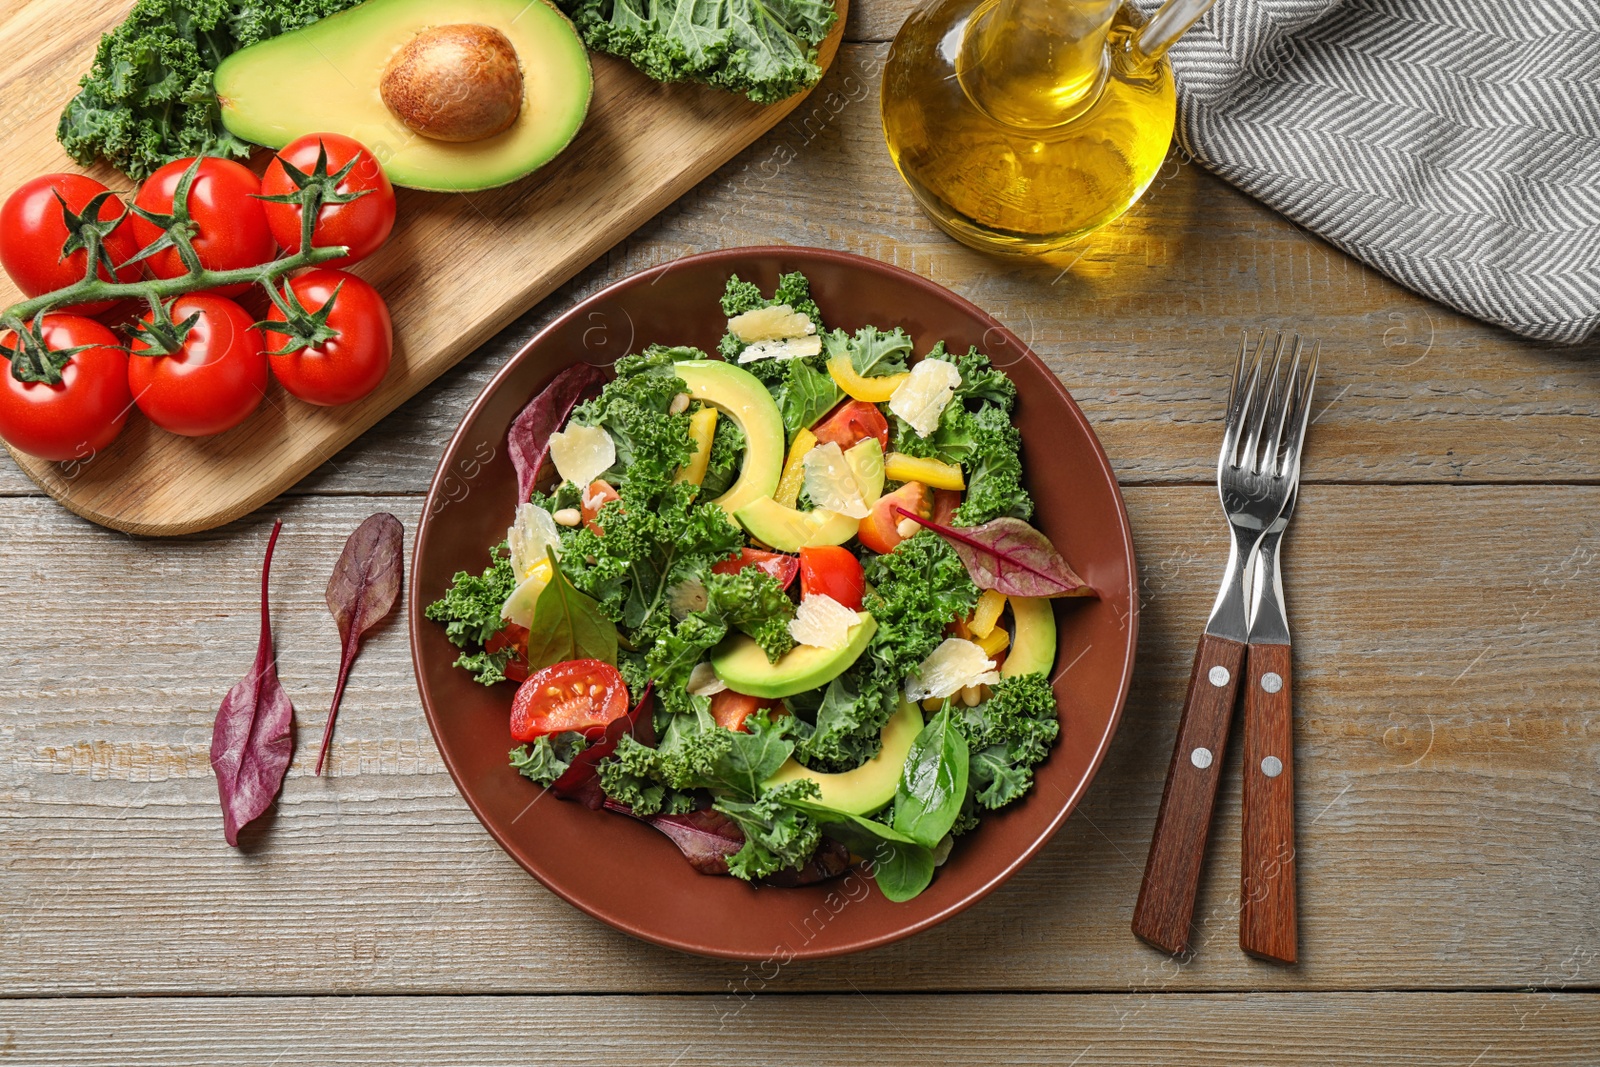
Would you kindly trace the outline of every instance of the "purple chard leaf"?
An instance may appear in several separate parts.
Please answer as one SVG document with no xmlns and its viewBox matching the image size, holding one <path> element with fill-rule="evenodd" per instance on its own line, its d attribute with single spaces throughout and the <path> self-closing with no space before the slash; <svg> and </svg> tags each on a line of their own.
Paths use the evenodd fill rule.
<svg viewBox="0 0 1600 1067">
<path fill-rule="evenodd" d="M 610 370 L 579 362 L 560 372 L 519 414 L 507 433 L 507 448 L 518 479 L 518 503 L 528 501 L 549 452 L 549 440 L 552 434 L 560 430 L 577 404 L 589 393 L 596 390 L 612 377 Z"/>
<path fill-rule="evenodd" d="M 1073 570 L 1045 536 L 1027 523 L 1013 517 L 1001 517 L 975 527 L 954 528 L 925 518 L 898 506 L 897 512 L 945 538 L 960 557 L 975 585 L 981 589 L 991 589 L 1008 596 L 1039 598 L 1098 595 Z"/>
<path fill-rule="evenodd" d="M 293 705 L 277 679 L 268 605 L 268 581 L 274 549 L 283 523 L 275 521 L 262 567 L 260 637 L 255 660 L 249 672 L 226 694 L 215 720 L 210 755 L 218 785 L 224 820 L 224 834 L 229 845 L 237 846 L 239 830 L 270 808 L 281 786 L 293 753 Z"/>
<path fill-rule="evenodd" d="M 325 600 L 337 624 L 341 645 L 340 664 L 336 686 L 314 772 L 320 775 L 330 742 L 338 709 L 351 667 L 367 632 L 392 612 L 400 595 L 403 570 L 403 524 L 390 513 L 378 513 L 369 517 L 349 536 L 326 589 Z"/>
<path fill-rule="evenodd" d="M 710 808 L 682 814 L 661 814 L 633 817 L 647 823 L 665 835 L 679 848 L 691 867 L 702 874 L 723 875 L 728 874 L 728 858 L 740 850 L 745 840 L 743 832 L 731 818 Z M 607 799 L 604 806 L 612 811 L 634 815 L 628 806 Z"/>
</svg>

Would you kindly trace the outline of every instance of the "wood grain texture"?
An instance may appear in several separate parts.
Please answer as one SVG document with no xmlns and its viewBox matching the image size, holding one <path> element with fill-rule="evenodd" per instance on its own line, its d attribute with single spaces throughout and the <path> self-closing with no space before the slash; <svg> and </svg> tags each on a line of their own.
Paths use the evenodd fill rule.
<svg viewBox="0 0 1600 1067">
<path fill-rule="evenodd" d="M 1177 955 L 1190 951 L 1192 921 L 1215 804 L 1221 780 L 1246 646 L 1238 641 L 1203 632 L 1198 642 L 1132 920 L 1132 931 L 1143 940 L 1168 954 Z"/>
<path fill-rule="evenodd" d="M 165 433 L 139 417 L 104 451 L 62 465 L 11 451 L 16 464 L 48 493 L 92 521 L 130 532 L 167 535 L 211 528 L 248 513 L 289 488 L 512 320 L 694 185 L 800 104 L 801 96 L 768 107 L 704 86 L 663 86 L 615 58 L 596 55 L 593 104 L 583 129 L 561 155 L 533 176 L 499 189 L 449 195 L 398 189 L 398 220 L 387 246 L 355 268 L 383 294 L 393 312 L 396 342 L 393 368 L 378 390 L 355 404 L 326 409 L 296 401 L 273 382 L 261 408 L 240 426 L 215 438 L 193 439 Z M 73 17 L 63 21 L 59 2 L 42 0 L 11 10 L 0 22 L 0 40 L 25 40 L 49 24 L 45 54 L 0 73 L 0 122 L 8 131 L 7 150 L 0 158 L 0 190 L 10 190 L 36 174 L 73 166 L 53 137 L 59 112 L 87 68 L 100 35 L 126 11 L 122 0 L 99 0 L 73 5 Z M 819 62 L 830 62 L 843 35 L 843 18 L 820 50 Z M 20 297 L 8 280 L 0 276 L 0 306 Z M 103 168 L 96 174 L 118 188 L 127 181 Z"/>
<path fill-rule="evenodd" d="M 550 997 L 122 999 L 0 1003 L 0 1054 L 29 1065 L 207 1067 L 420 1063 L 482 1067 L 503 1064 L 668 1065 L 695 1067 L 743 1063 L 806 1066 L 860 1062 L 866 1049 L 876 1064 L 922 1066 L 933 1055 L 961 1065 L 1074 1065 L 1080 1067 L 1233 1067 L 1264 1062 L 1289 1067 L 1591 1067 L 1600 1036 L 1600 998 L 1557 994 L 1352 994 L 1167 996 L 1153 1009 L 1140 1012 L 1133 998 L 1096 996 L 953 996 L 930 999 L 852 993 L 820 997 L 755 996 L 743 990 L 714 997 Z"/>
<path fill-rule="evenodd" d="M 0 500 L 0 990 L 24 994 L 721 991 L 759 971 L 647 947 L 586 918 L 544 890 L 499 850 L 472 817 L 442 766 L 419 709 L 401 627 L 376 630 L 354 668 L 325 778 L 308 774 L 337 666 L 337 637 L 321 597 L 347 533 L 373 510 L 391 510 L 414 530 L 418 497 L 289 498 L 250 521 L 172 542 L 132 538 L 81 523 L 44 498 Z M 1169 993 L 1219 989 L 1600 988 L 1594 871 L 1600 868 L 1600 618 L 1600 489 L 1588 487 L 1303 487 L 1283 574 L 1296 614 L 1299 879 L 1304 900 L 1299 967 L 1286 970 L 1238 953 L 1239 761 L 1228 759 L 1197 911 L 1193 958 L 1173 962 L 1136 941 L 1128 928 L 1195 644 L 1220 576 L 1228 536 L 1209 487 L 1135 488 L 1126 494 L 1143 573 L 1139 669 L 1120 731 L 1081 807 L 1034 861 L 980 906 L 909 942 L 851 958 L 786 967 L 768 991 L 1002 989 L 1125 991 L 1155 1006 Z M 244 853 L 224 846 L 206 749 L 217 702 L 251 660 L 259 556 L 274 513 L 286 519 L 272 586 L 280 674 L 299 711 L 299 749 L 276 814 Z"/>
<path fill-rule="evenodd" d="M 922 216 L 889 161 L 878 119 L 877 84 L 884 46 L 846 45 L 823 83 L 796 112 L 549 297 L 311 474 L 294 492 L 422 492 L 460 415 L 496 369 L 540 326 L 591 293 L 637 270 L 710 248 L 777 242 L 846 248 L 923 273 L 989 310 L 1030 344 L 1062 379 L 1091 418 L 1124 484 L 1202 483 L 1214 478 L 1215 452 L 1239 329 L 1264 323 L 1291 327 L 1322 339 L 1324 367 L 1304 472 L 1308 482 L 1507 483 L 1522 481 L 1600 482 L 1600 455 L 1592 430 L 1600 411 L 1599 341 L 1575 350 L 1535 344 L 1477 323 L 1407 292 L 1176 156 L 1132 212 L 1087 242 L 1070 269 L 1031 267 L 990 259 L 955 245 Z M 10 462 L 0 462 L 0 495 L 39 492 Z"/>
<path fill-rule="evenodd" d="M 1283 963 L 1297 962 L 1297 915 L 1293 738 L 1292 653 L 1290 645 L 1251 644 L 1248 649 L 1243 698 L 1243 714 L 1240 948 L 1250 954 Z"/>
</svg>

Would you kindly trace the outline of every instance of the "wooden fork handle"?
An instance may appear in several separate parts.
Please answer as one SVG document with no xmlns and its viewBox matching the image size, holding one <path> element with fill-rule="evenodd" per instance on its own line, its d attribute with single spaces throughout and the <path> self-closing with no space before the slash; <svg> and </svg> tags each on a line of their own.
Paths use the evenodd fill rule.
<svg viewBox="0 0 1600 1067">
<path fill-rule="evenodd" d="M 1244 712 L 1240 948 L 1254 956 L 1288 964 L 1297 961 L 1297 917 L 1294 815 L 1291 650 L 1289 645 L 1251 644 L 1245 676 Z"/>
<path fill-rule="evenodd" d="M 1133 919 L 1133 932 L 1146 942 L 1173 955 L 1188 952 L 1195 900 L 1246 646 L 1242 642 L 1207 634 L 1200 639 Z"/>
</svg>

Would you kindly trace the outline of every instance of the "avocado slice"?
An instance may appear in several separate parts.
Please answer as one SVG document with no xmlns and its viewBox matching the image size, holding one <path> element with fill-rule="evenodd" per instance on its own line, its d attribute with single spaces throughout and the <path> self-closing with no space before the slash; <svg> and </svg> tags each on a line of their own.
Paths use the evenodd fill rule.
<svg viewBox="0 0 1600 1067">
<path fill-rule="evenodd" d="M 797 553 L 803 548 L 843 544 L 858 533 L 859 521 L 843 514 L 826 509 L 803 511 L 781 505 L 769 496 L 755 500 L 738 509 L 735 516 L 752 536 L 780 552 Z"/>
<path fill-rule="evenodd" d="M 715 407 L 733 419 L 743 433 L 746 445 L 739 476 L 726 492 L 714 501 L 733 518 L 739 509 L 757 499 L 770 499 L 777 488 L 784 460 L 785 442 L 782 416 L 771 394 L 758 378 L 737 365 L 715 360 L 678 361 L 674 366 L 677 375 L 686 383 L 693 398 Z"/>
<path fill-rule="evenodd" d="M 546 0 L 368 0 L 358 6 L 236 52 L 218 66 L 214 82 L 225 127 L 239 137 L 276 148 L 308 133 L 337 132 L 353 137 L 375 153 L 393 184 L 428 190 L 468 191 L 508 184 L 540 167 L 561 152 L 582 125 L 591 99 L 592 79 L 587 51 L 568 19 Z M 392 60 L 408 46 L 440 28 L 487 27 L 496 41 L 508 42 L 520 71 L 520 108 L 513 88 L 508 88 L 513 119 L 504 130 L 473 140 L 444 140 L 414 132 L 386 102 L 379 87 Z M 464 64 L 461 82 L 445 84 L 451 69 L 435 65 L 422 72 L 422 88 L 434 86 L 444 99 L 470 92 L 477 71 Z"/>
<path fill-rule="evenodd" d="M 842 773 L 827 773 L 810 770 L 790 757 L 765 784 L 770 787 L 799 778 L 808 778 L 818 784 L 819 802 L 837 810 L 859 815 L 871 815 L 895 798 L 911 745 L 924 726 L 920 709 L 914 704 L 902 703 L 881 730 L 879 754 L 858 767 Z"/>
<path fill-rule="evenodd" d="M 1057 630 L 1051 600 L 1042 598 L 1009 597 L 1008 602 L 1013 614 L 1014 634 L 1007 657 L 999 672 L 1004 677 L 1050 672 L 1055 661 L 1057 648 Z"/>
<path fill-rule="evenodd" d="M 762 698 L 782 698 L 823 686 L 844 672 L 862 655 L 878 626 L 872 616 L 862 613 L 861 622 L 850 628 L 847 642 L 838 649 L 827 649 L 814 646 L 797 646 L 774 662 L 770 662 L 761 647 L 748 636 L 740 634 L 725 640 L 712 651 L 710 661 L 717 676 L 736 692 Z"/>
</svg>

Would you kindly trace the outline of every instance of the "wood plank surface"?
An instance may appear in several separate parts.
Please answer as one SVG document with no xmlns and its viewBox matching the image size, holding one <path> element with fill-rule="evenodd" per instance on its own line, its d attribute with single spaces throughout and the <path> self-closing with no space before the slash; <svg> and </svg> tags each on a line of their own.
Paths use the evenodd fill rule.
<svg viewBox="0 0 1600 1067">
<path fill-rule="evenodd" d="M 383 294 L 393 313 L 396 341 L 393 367 L 376 392 L 353 404 L 329 409 L 298 402 L 273 381 L 260 410 L 227 434 L 197 440 L 166 433 L 136 415 L 119 438 L 100 452 L 60 465 L 12 451 L 16 464 L 46 491 L 80 514 L 114 528 L 149 534 L 170 534 L 210 528 L 255 509 L 295 483 L 631 231 L 660 211 L 801 103 L 801 95 L 766 107 L 732 94 L 696 85 L 663 86 L 616 58 L 595 55 L 593 104 L 582 130 L 557 158 L 534 175 L 498 189 L 449 195 L 399 189 L 397 227 L 385 247 L 355 268 Z M 36 0 L 0 17 L 0 40 L 49 42 L 0 74 L 0 123 L 7 131 L 6 152 L 0 156 L 0 189 L 7 192 L 37 174 L 73 166 L 53 136 L 59 114 L 91 60 L 99 36 L 126 14 L 126 0 L 97 0 L 72 4 L 72 18 L 63 20 L 60 0 Z M 843 19 L 818 53 L 823 66 L 832 60 L 843 34 Z M 20 297 L 8 279 L 0 275 L 0 307 Z M 126 188 L 127 180 L 103 167 L 95 172 L 115 188 Z"/>
<path fill-rule="evenodd" d="M 1174 158 L 1142 203 L 1083 246 L 1083 257 L 1065 273 L 990 259 L 955 245 L 922 216 L 894 171 L 882 139 L 876 99 L 885 46 L 852 43 L 804 106 L 676 203 L 400 408 L 298 485 L 293 492 L 421 492 L 465 407 L 504 361 L 541 325 L 611 281 L 682 255 L 713 248 L 776 242 L 846 248 L 918 271 L 976 302 L 1013 328 L 1060 375 L 1093 422 L 1124 484 L 1210 481 L 1216 460 L 1213 418 L 1226 389 L 1239 330 L 1263 323 L 1296 327 L 1322 338 L 1324 365 L 1307 477 L 1320 480 L 1463 483 L 1531 481 L 1600 482 L 1600 447 L 1592 427 L 1600 409 L 1599 342 L 1571 349 L 1535 344 L 1456 314 L 1398 287 L 1192 165 Z M 0 495 L 38 492 L 11 464 L 0 464 Z"/>
<path fill-rule="evenodd" d="M 1600 998 L 1545 992 L 1518 994 L 1357 994 L 1164 996 L 1144 1010 L 1132 998 L 1082 995 L 914 997 L 852 994 L 814 997 L 756 996 L 742 991 L 701 997 L 231 998 L 226 1000 L 116 999 L 0 1003 L 0 1057 L 27 1065 L 204 1067 L 419 1063 L 482 1066 L 536 1063 L 694 1067 L 743 1063 L 805 1067 L 822 1064 L 924 1065 L 932 1054 L 965 1066 L 1047 1064 L 1077 1067 L 1231 1067 L 1254 1063 L 1299 1067 L 1591 1067 L 1600 1038 Z"/>
<path fill-rule="evenodd" d="M 721 990 L 745 969 L 649 947 L 591 921 L 548 893 L 503 855 L 469 813 L 441 764 L 418 706 L 402 626 L 386 626 L 364 650 L 351 679 L 326 778 L 308 776 L 335 670 L 336 639 L 321 593 L 345 534 L 374 509 L 393 510 L 412 528 L 419 499 L 319 496 L 288 499 L 247 522 L 173 542 L 138 540 L 69 520 L 47 499 L 0 500 L 0 603 L 7 605 L 0 664 L 0 988 L 14 994 L 621 991 Z M 1041 855 L 995 895 L 943 926 L 883 951 L 784 969 L 783 990 L 1027 989 L 1168 992 L 1216 989 L 1311 989 L 1600 986 L 1594 871 L 1600 868 L 1600 677 L 1592 667 L 1600 647 L 1600 489 L 1589 487 L 1306 487 L 1286 547 L 1285 578 L 1295 635 L 1302 963 L 1287 969 L 1247 959 L 1236 949 L 1240 827 L 1238 749 L 1228 763 L 1198 908 L 1194 959 L 1179 966 L 1134 940 L 1129 923 L 1194 645 L 1218 579 L 1225 536 L 1207 487 L 1146 487 L 1126 493 L 1144 576 L 1139 671 L 1120 732 L 1085 802 Z M 216 704 L 254 652 L 257 566 L 272 515 L 286 520 L 273 576 L 280 673 L 298 709 L 300 747 L 275 816 L 242 854 L 223 844 L 207 749 Z"/>
</svg>

